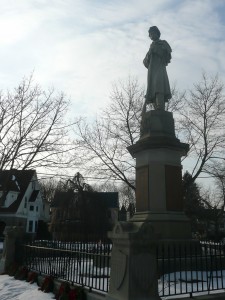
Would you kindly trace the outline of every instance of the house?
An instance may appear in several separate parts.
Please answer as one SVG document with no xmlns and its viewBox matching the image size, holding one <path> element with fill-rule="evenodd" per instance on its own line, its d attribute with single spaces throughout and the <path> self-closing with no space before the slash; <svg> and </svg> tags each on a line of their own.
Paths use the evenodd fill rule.
<svg viewBox="0 0 225 300">
<path fill-rule="evenodd" d="M 23 226 L 26 233 L 33 234 L 37 232 L 38 222 L 40 221 L 49 222 L 49 207 L 47 203 L 44 203 L 41 194 L 36 172 L 35 170 L 17 170 L 13 169 L 11 170 L 4 170 L 0 171 L 0 230 L 4 230 L 5 225 L 8 226 Z"/>
<path fill-rule="evenodd" d="M 97 202 L 100 202 L 105 203 L 107 211 L 107 216 L 109 224 L 110 224 L 112 228 L 118 220 L 119 203 L 118 198 L 118 192 L 93 192 L 95 193 L 91 193 L 91 198 Z"/>
<path fill-rule="evenodd" d="M 54 239 L 64 240 L 68 240 L 71 238 L 79 238 L 85 235 L 92 236 L 99 236 L 103 237 L 106 235 L 107 231 L 111 229 L 118 219 L 118 193 L 112 192 L 89 192 L 85 191 L 81 192 L 74 192 L 73 190 L 66 191 L 57 191 L 51 205 L 51 220 L 49 229 Z"/>
</svg>

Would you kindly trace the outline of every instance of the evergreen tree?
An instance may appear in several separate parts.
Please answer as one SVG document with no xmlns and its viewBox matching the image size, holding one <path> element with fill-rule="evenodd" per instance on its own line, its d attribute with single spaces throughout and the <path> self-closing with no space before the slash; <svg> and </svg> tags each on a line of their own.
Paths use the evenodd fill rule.
<svg viewBox="0 0 225 300">
<path fill-rule="evenodd" d="M 186 172 L 183 177 L 183 185 L 184 205 L 184 210 L 187 216 L 190 218 L 191 222 L 192 232 L 196 232 L 202 229 L 200 227 L 201 222 L 205 219 L 205 213 L 206 211 L 204 207 L 204 203 L 202 198 L 200 194 L 200 189 L 196 182 L 193 182 L 191 174 L 190 173 Z"/>
</svg>

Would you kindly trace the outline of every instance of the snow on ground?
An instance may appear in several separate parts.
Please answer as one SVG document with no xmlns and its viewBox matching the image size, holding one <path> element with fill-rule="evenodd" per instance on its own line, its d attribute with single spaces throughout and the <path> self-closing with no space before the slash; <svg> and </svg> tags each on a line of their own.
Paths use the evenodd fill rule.
<svg viewBox="0 0 225 300">
<path fill-rule="evenodd" d="M 210 290 L 209 294 L 221 293 L 225 293 L 225 270 L 219 270 L 221 271 L 203 272 L 190 271 L 188 272 L 178 272 L 167 274 L 161 277 L 158 283 L 159 296 L 164 300 L 168 300 L 170 299 L 188 297 L 192 292 L 195 296 L 208 295 L 208 289 Z M 168 296 L 171 294 L 173 296 Z"/>
<path fill-rule="evenodd" d="M 14 300 L 45 300 L 54 299 L 54 297 L 53 293 L 45 293 L 39 290 L 38 289 L 37 283 L 31 284 L 25 281 L 15 280 L 14 277 L 11 277 L 7 275 L 0 275 L 0 300 L 9 300 L 13 299 Z M 177 299 L 189 296 L 186 293 L 185 295 L 167 296 L 162 297 L 162 299 L 166 300 L 177 298 Z M 225 292 L 225 290 L 220 290 L 216 291 L 211 291 L 210 294 L 219 293 Z M 202 293 L 194 294 L 196 295 L 203 295 L 208 293 L 204 292 Z"/>
<path fill-rule="evenodd" d="M 10 299 L 17 300 L 45 300 L 54 299 L 54 297 L 53 293 L 45 293 L 39 290 L 38 289 L 37 283 L 31 284 L 25 281 L 15 280 L 14 277 L 11 277 L 7 275 L 0 275 L 0 299 L 3 300 L 12 300 Z"/>
</svg>

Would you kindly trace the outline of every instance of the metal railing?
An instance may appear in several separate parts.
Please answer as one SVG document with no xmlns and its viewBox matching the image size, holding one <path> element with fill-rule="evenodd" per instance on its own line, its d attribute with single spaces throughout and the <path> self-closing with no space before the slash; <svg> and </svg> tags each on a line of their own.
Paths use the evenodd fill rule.
<svg viewBox="0 0 225 300">
<path fill-rule="evenodd" d="M 158 246 L 157 251 L 157 256 L 158 286 L 159 296 L 163 297 L 176 295 L 189 294 L 191 298 L 194 293 L 207 292 L 224 289 L 225 287 L 225 266 L 224 245 L 217 243 L 202 242 L 196 241 L 191 241 L 190 243 L 184 242 L 180 244 L 163 244 Z"/>
<path fill-rule="evenodd" d="M 111 250 L 112 246 L 110 243 L 100 242 L 72 242 L 46 241 L 36 241 L 32 243 L 24 245 L 25 250 L 24 263 L 30 270 L 46 275 L 50 275 L 55 278 L 62 279 L 68 282 L 77 284 L 94 289 L 107 292 L 109 287 Z"/>
<path fill-rule="evenodd" d="M 164 297 L 185 294 L 189 294 L 190 298 L 194 293 L 207 292 L 225 289 L 225 248 L 223 244 L 216 243 L 193 241 L 188 242 L 184 241 L 181 243 L 159 243 L 156 249 L 158 284 L 159 297 Z M 69 242 L 43 241 L 36 241 L 32 243 L 24 245 L 25 249 L 25 258 L 24 262 L 29 269 L 44 275 L 50 275 L 56 278 L 64 280 L 71 283 L 75 283 L 92 289 L 107 292 L 109 291 L 110 265 L 112 244 L 107 242 Z"/>
</svg>

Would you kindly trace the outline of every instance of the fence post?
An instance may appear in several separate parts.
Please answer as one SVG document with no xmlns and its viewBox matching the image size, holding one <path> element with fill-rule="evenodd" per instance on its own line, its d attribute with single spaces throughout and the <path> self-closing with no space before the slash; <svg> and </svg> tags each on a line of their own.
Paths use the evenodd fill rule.
<svg viewBox="0 0 225 300">
<path fill-rule="evenodd" d="M 4 233 L 5 237 L 3 246 L 3 250 L 2 257 L 0 261 L 0 274 L 7 272 L 8 268 L 14 263 L 19 263 L 20 261 L 21 256 L 18 247 L 24 233 L 24 229 L 22 227 L 12 226 L 14 227 L 6 226 Z"/>
<path fill-rule="evenodd" d="M 111 270 L 109 292 L 105 300 L 160 300 L 158 293 L 156 250 L 157 240 L 154 234 L 151 223 L 145 222 L 118 222 L 111 233 L 108 234 L 113 241 L 113 245 L 111 257 Z"/>
</svg>

